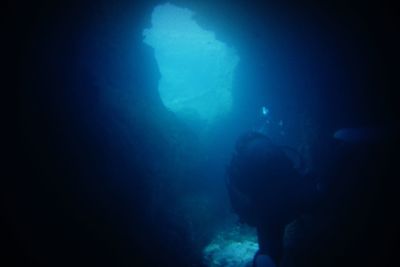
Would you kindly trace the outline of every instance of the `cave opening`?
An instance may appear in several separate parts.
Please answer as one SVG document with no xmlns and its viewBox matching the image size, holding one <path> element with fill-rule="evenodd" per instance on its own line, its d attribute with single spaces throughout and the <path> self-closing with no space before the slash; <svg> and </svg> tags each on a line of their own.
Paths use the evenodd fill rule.
<svg viewBox="0 0 400 267">
<path fill-rule="evenodd" d="M 143 30 L 144 42 L 154 48 L 154 54 L 162 77 L 159 82 L 158 91 L 161 99 L 166 108 L 175 113 L 203 121 L 210 122 L 228 113 L 232 106 L 232 88 L 234 71 L 239 61 L 236 51 L 230 46 L 216 39 L 214 32 L 204 30 L 194 19 L 194 11 L 167 3 L 154 8 L 152 15 L 151 28 Z"/>
</svg>

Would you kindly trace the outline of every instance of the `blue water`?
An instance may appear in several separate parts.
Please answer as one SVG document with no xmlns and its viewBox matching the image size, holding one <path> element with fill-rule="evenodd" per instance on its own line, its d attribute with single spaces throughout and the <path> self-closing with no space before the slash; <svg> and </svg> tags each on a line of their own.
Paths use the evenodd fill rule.
<svg viewBox="0 0 400 267">
<path fill-rule="evenodd" d="M 246 266 L 258 248 L 255 229 L 240 223 L 232 210 L 226 187 L 226 168 L 232 157 L 237 139 L 245 132 L 254 131 L 264 134 L 279 146 L 286 147 L 290 158 L 315 180 L 315 184 L 324 195 L 317 222 L 312 226 L 332 241 L 313 246 L 319 248 L 307 260 L 312 267 L 330 260 L 332 266 L 343 266 L 341 255 L 354 267 L 359 255 L 373 255 L 371 263 L 385 255 L 386 237 L 391 237 L 397 222 L 391 216 L 397 194 L 391 191 L 398 188 L 389 174 L 398 148 L 390 143 L 397 138 L 398 102 L 392 90 L 399 83 L 392 63 L 398 47 L 394 39 L 394 14 L 391 8 L 381 10 L 367 4 L 330 1 L 322 3 L 290 1 L 283 3 L 267 3 L 263 1 L 117 1 L 85 1 L 32 2 L 17 8 L 20 19 L 11 22 L 17 43 L 14 59 L 18 65 L 16 78 L 11 81 L 18 89 L 17 118 L 17 149 L 8 155 L 17 163 L 10 170 L 14 176 L 5 187 L 7 238 L 11 258 L 25 266 Z M 305 246 L 300 254 L 306 256 L 309 247 Z M 371 244 L 383 244 L 381 248 L 364 246 Z M 343 254 L 339 239 L 346 243 Z M 378 242 L 369 242 L 370 235 L 377 238 Z M 318 235 L 306 229 L 309 236 Z"/>
</svg>

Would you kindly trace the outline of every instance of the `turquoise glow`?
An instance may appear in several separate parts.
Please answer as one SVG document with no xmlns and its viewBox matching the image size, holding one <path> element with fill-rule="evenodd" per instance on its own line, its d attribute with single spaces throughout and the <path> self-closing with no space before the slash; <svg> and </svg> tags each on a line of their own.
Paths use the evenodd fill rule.
<svg viewBox="0 0 400 267">
<path fill-rule="evenodd" d="M 173 112 L 185 115 L 191 115 L 208 122 L 230 111 L 232 103 L 232 97 L 231 93 L 234 71 L 239 59 L 234 50 L 216 39 L 214 33 L 202 29 L 193 19 L 193 12 L 188 9 L 182 8 L 169 4 L 165 4 L 155 7 L 152 16 L 152 28 L 143 30 L 144 42 L 154 48 L 155 55 L 161 75 L 158 88 L 160 96 L 165 106 Z"/>
</svg>

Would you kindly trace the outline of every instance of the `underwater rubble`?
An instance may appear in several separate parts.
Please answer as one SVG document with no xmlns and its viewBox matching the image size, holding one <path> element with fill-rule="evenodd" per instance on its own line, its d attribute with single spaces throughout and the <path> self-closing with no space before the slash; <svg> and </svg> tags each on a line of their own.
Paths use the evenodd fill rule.
<svg viewBox="0 0 400 267">
<path fill-rule="evenodd" d="M 241 225 L 237 225 L 233 227 L 217 234 L 215 238 L 204 248 L 203 255 L 206 266 L 213 267 L 242 267 L 251 266 L 252 260 L 258 249 L 258 246 L 255 231 L 248 227 Z"/>
</svg>

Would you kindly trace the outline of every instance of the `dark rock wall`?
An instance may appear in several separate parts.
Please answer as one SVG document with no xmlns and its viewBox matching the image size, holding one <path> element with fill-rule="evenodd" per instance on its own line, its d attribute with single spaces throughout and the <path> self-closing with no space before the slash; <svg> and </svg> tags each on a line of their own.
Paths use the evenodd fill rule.
<svg viewBox="0 0 400 267">
<path fill-rule="evenodd" d="M 188 266 L 188 262 L 194 263 L 188 234 L 179 217 L 172 223 L 167 209 L 173 205 L 176 192 L 173 181 L 184 159 L 183 151 L 193 151 L 190 135 L 174 116 L 163 107 L 157 93 L 159 75 L 152 49 L 142 43 L 142 30 L 149 25 L 153 2 L 120 1 L 114 2 L 103 1 L 51 2 L 39 1 L 26 3 L 24 8 L 17 7 L 19 12 L 15 27 L 19 31 L 17 36 L 18 84 L 18 159 L 6 191 L 6 232 L 10 233 L 9 248 L 11 261 L 26 266 L 164 266 L 169 262 L 175 266 Z"/>
</svg>

